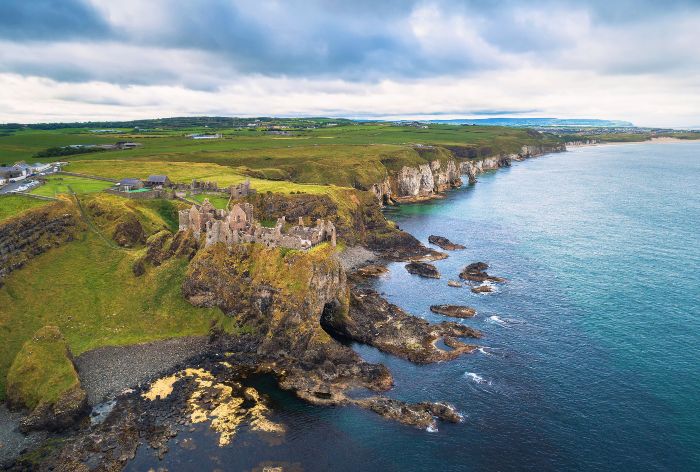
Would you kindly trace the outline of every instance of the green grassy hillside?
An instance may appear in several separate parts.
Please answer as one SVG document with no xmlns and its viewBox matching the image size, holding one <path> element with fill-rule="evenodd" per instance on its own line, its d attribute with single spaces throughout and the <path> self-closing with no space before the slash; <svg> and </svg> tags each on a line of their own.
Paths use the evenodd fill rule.
<svg viewBox="0 0 700 472">
<path fill-rule="evenodd" d="M 138 278 L 133 275 L 132 266 L 143 250 L 128 251 L 113 249 L 89 231 L 82 238 L 50 251 L 32 260 L 21 270 L 13 273 L 5 279 L 5 285 L 0 290 L 0 371 L 0 391 L 4 391 L 5 378 L 12 361 L 24 342 L 42 326 L 54 325 L 59 327 L 75 356 L 95 347 L 107 345 L 122 345 L 172 337 L 207 333 L 213 321 L 229 326 L 229 320 L 217 309 L 194 308 L 181 297 L 180 289 L 187 263 L 184 259 L 171 259 Z"/>
<path fill-rule="evenodd" d="M 0 198 L 0 222 L 11 217 L 18 215 L 29 209 L 46 205 L 50 203 L 50 201 L 42 200 L 25 196 L 17 195 L 2 195 Z"/>
</svg>

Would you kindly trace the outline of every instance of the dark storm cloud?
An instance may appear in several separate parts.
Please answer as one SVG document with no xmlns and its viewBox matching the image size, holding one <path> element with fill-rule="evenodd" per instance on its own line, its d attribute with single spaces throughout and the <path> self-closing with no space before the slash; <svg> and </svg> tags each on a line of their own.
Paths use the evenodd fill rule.
<svg viewBox="0 0 700 472">
<path fill-rule="evenodd" d="M 92 6 L 80 0 L 1 0 L 0 5 L 0 38 L 29 41 L 62 39 L 84 37 L 94 39 L 102 39 L 110 34 L 110 29 L 108 24 Z"/>
</svg>

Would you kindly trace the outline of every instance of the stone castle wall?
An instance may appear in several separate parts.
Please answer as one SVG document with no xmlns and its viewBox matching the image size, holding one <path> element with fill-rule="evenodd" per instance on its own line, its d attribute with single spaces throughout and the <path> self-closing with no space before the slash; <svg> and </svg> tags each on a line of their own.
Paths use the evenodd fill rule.
<svg viewBox="0 0 700 472">
<path fill-rule="evenodd" d="M 282 247 L 301 250 L 305 250 L 329 240 L 334 247 L 336 243 L 336 229 L 332 222 L 321 219 L 317 220 L 316 225 L 311 227 L 304 226 L 301 217 L 297 225 L 288 228 L 284 217 L 279 218 L 273 228 L 264 227 L 254 219 L 252 206 L 248 203 L 235 204 L 229 211 L 215 209 L 206 198 L 204 202 L 199 208 L 193 205 L 189 210 L 183 210 L 179 212 L 179 227 L 181 231 L 192 230 L 196 237 L 206 233 L 206 246 L 220 242 L 229 245 L 241 243 L 260 243 L 270 247 Z"/>
</svg>

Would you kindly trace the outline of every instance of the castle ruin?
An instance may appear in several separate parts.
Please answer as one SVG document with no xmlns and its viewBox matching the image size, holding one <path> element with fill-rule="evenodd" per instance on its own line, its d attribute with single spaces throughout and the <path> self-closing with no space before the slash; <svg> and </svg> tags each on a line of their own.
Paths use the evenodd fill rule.
<svg viewBox="0 0 700 472">
<path fill-rule="evenodd" d="M 253 206 L 248 203 L 240 203 L 233 205 L 229 211 L 216 209 L 206 198 L 199 208 L 194 204 L 189 210 L 183 210 L 179 212 L 179 231 L 185 231 L 191 229 L 197 238 L 204 232 L 206 236 L 206 246 L 219 242 L 229 245 L 240 243 L 259 243 L 264 244 L 268 247 L 282 247 L 301 250 L 306 250 L 328 240 L 334 247 L 336 244 L 336 229 L 332 222 L 318 219 L 315 226 L 310 227 L 304 226 L 301 216 L 297 225 L 288 227 L 284 216 L 277 219 L 275 226 L 271 228 L 263 227 L 253 216 Z"/>
</svg>

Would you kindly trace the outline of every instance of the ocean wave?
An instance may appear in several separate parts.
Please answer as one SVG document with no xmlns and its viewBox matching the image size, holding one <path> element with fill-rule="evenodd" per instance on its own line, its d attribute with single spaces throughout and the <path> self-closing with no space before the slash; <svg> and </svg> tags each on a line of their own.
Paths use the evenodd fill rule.
<svg viewBox="0 0 700 472">
<path fill-rule="evenodd" d="M 493 315 L 488 317 L 488 319 L 490 322 L 498 324 L 503 326 L 507 326 L 509 323 L 505 320 L 496 315 Z"/>
<path fill-rule="evenodd" d="M 467 372 L 463 375 L 467 378 L 471 380 L 475 383 L 481 385 L 491 385 L 491 381 L 486 379 L 478 374 L 473 372 Z"/>
<path fill-rule="evenodd" d="M 493 354 L 492 353 L 488 351 L 486 347 L 480 347 L 476 350 L 481 353 L 488 356 L 493 356 Z"/>
</svg>

